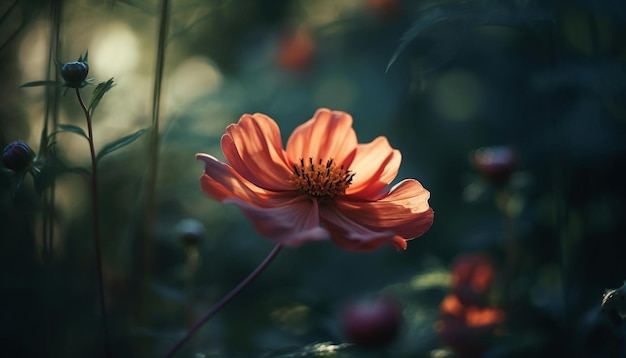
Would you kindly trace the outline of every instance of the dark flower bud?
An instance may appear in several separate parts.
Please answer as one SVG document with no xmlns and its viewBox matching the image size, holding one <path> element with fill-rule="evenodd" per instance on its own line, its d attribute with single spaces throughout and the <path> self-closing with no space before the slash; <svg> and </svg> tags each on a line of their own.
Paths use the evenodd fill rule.
<svg viewBox="0 0 626 358">
<path fill-rule="evenodd" d="M 470 160 L 479 173 L 487 180 L 493 184 L 498 185 L 504 184 L 507 182 L 515 168 L 516 164 L 516 154 L 511 148 L 504 146 L 494 146 L 476 149 L 471 155 Z"/>
<path fill-rule="evenodd" d="M 61 75 L 63 78 L 67 87 L 74 88 L 78 88 L 82 87 L 83 82 L 86 78 L 89 71 L 88 63 L 80 61 L 74 61 L 63 64 L 61 68 Z"/>
<path fill-rule="evenodd" d="M 3 163 L 5 167 L 14 171 L 23 171 L 30 167 L 35 157 L 35 154 L 28 144 L 22 141 L 14 141 L 6 146 L 3 151 L 2 158 Z"/>
<path fill-rule="evenodd" d="M 397 336 L 403 323 L 402 311 L 400 305 L 394 300 L 388 297 L 370 297 L 358 300 L 347 305 L 341 312 L 341 326 L 349 341 L 366 348 L 379 348 L 387 345 L 393 342 Z"/>
<path fill-rule="evenodd" d="M 182 219 L 178 224 L 176 229 L 179 237 L 182 243 L 187 246 L 197 246 L 201 240 L 205 235 L 206 231 L 204 225 L 200 221 L 193 219 Z"/>
</svg>

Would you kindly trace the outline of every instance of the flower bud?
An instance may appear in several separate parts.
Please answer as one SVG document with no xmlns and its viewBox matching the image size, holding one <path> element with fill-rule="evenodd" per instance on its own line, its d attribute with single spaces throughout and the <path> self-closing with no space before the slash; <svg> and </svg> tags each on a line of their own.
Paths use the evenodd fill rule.
<svg viewBox="0 0 626 358">
<path fill-rule="evenodd" d="M 198 245 L 202 237 L 204 237 L 206 231 L 204 225 L 200 221 L 193 219 L 182 219 L 178 224 L 176 229 L 179 237 L 182 243 L 186 246 L 194 246 Z"/>
<path fill-rule="evenodd" d="M 491 147 L 485 147 L 475 150 L 471 155 L 470 160 L 476 169 L 485 179 L 493 184 L 498 185 L 505 184 L 514 170 L 516 165 L 516 157 L 515 153 L 511 148 L 504 146 L 495 146 Z"/>
<path fill-rule="evenodd" d="M 74 88 L 80 88 L 86 78 L 89 71 L 88 63 L 80 61 L 74 61 L 63 64 L 61 68 L 61 75 L 63 78 L 67 87 Z"/>
<path fill-rule="evenodd" d="M 348 339 L 350 341 L 360 346 L 370 348 L 380 348 L 393 342 L 397 336 L 403 323 L 403 319 L 400 305 L 393 299 L 386 297 L 370 297 L 360 299 L 347 305 L 342 311 L 340 316 L 342 328 Z"/>
<path fill-rule="evenodd" d="M 28 144 L 22 141 L 14 141 L 6 146 L 3 152 L 2 157 L 2 161 L 5 167 L 14 171 L 23 171 L 30 167 L 35 157 L 35 154 Z"/>
</svg>

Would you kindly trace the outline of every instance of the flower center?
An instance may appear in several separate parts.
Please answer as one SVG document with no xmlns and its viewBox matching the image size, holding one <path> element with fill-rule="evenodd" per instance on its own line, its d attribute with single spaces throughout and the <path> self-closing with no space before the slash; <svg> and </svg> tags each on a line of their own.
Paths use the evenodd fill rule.
<svg viewBox="0 0 626 358">
<path fill-rule="evenodd" d="M 318 198 L 332 198 L 344 193 L 351 183 L 355 174 L 349 170 L 345 169 L 343 165 L 339 167 L 334 163 L 333 159 L 328 160 L 324 165 L 321 158 L 315 165 L 313 158 L 309 158 L 308 164 L 305 164 L 304 159 L 300 159 L 300 165 L 293 164 L 294 173 L 289 181 L 299 187 L 300 191 L 313 197 Z"/>
</svg>

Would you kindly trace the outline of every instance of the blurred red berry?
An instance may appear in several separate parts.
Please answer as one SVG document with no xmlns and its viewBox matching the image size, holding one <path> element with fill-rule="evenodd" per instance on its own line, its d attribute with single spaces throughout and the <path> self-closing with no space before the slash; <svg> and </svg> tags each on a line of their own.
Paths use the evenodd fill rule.
<svg viewBox="0 0 626 358">
<path fill-rule="evenodd" d="M 393 299 L 388 297 L 370 297 L 360 299 L 345 306 L 342 311 L 340 316 L 342 328 L 349 341 L 363 347 L 370 348 L 379 348 L 390 344 L 396 339 L 403 323 L 402 311 L 400 304 Z"/>
<path fill-rule="evenodd" d="M 20 172 L 25 170 L 31 166 L 36 155 L 35 155 L 34 151 L 30 148 L 28 144 L 22 141 L 15 141 L 8 144 L 3 151 L 2 157 L 2 161 L 5 167 L 14 171 Z"/>
<path fill-rule="evenodd" d="M 315 50 L 315 41 L 309 32 L 303 29 L 298 29 L 291 32 L 284 34 L 280 40 L 276 56 L 277 63 L 283 68 L 295 71 L 301 71 L 305 69 L 309 66 Z"/>
<path fill-rule="evenodd" d="M 478 172 L 488 181 L 496 185 L 501 185 L 506 183 L 515 169 L 517 162 L 516 154 L 511 148 L 504 146 L 493 146 L 491 147 L 485 147 L 475 150 L 471 155 L 470 160 Z"/>
</svg>

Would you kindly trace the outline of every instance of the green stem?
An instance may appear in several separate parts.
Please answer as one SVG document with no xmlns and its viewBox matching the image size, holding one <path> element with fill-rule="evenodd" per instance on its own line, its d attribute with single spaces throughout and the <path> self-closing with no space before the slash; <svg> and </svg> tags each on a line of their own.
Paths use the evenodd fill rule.
<svg viewBox="0 0 626 358">
<path fill-rule="evenodd" d="M 152 120 L 149 143 L 147 172 L 144 178 L 145 189 L 144 193 L 140 232 L 142 250 L 140 263 L 140 282 L 137 314 L 140 325 L 145 325 L 147 320 L 149 303 L 148 283 L 152 272 L 153 260 L 154 225 L 156 214 L 156 189 L 159 167 L 160 128 L 161 98 L 166 46 L 169 24 L 169 0 L 161 0 L 154 81 L 152 101 Z M 141 353 L 146 350 L 147 342 L 144 338 L 138 341 Z"/>
<path fill-rule="evenodd" d="M 103 328 L 103 337 L 106 357 L 111 357 L 107 325 L 107 318 L 105 301 L 103 272 L 101 243 L 99 221 L 97 173 L 97 165 L 95 149 L 93 138 L 92 120 L 89 112 L 80 94 L 79 88 L 75 89 L 78 101 L 84 113 L 87 122 L 88 134 L 88 139 L 90 150 L 92 166 L 91 183 L 91 191 L 92 195 L 94 239 L 99 289 L 99 297 Z"/>
<path fill-rule="evenodd" d="M 56 181 L 53 176 L 49 189 L 43 195 L 42 235 L 43 247 L 43 255 L 46 265 L 50 263 L 53 253 L 54 217 L 55 185 Z M 58 74 L 54 60 L 59 48 L 60 30 L 63 0 L 55 0 L 51 2 L 50 15 L 51 22 L 50 27 L 50 34 L 48 54 L 48 62 L 46 79 L 51 80 L 54 73 L 56 81 Z M 40 143 L 43 145 L 47 143 L 47 139 L 49 134 L 49 127 L 57 128 L 58 122 L 59 88 L 55 87 L 45 86 L 46 106 L 43 123 L 42 136 Z M 48 148 L 47 146 L 39 149 L 39 151 L 46 160 L 54 161 L 55 154 L 54 147 Z"/>
<path fill-rule="evenodd" d="M 273 260 L 283 247 L 279 244 L 277 244 L 260 265 L 252 272 L 248 276 L 217 303 L 199 319 L 194 324 L 187 332 L 170 350 L 165 357 L 170 358 L 180 349 L 185 342 L 189 340 L 196 331 L 214 315 L 237 295 L 255 279 Z"/>
</svg>

